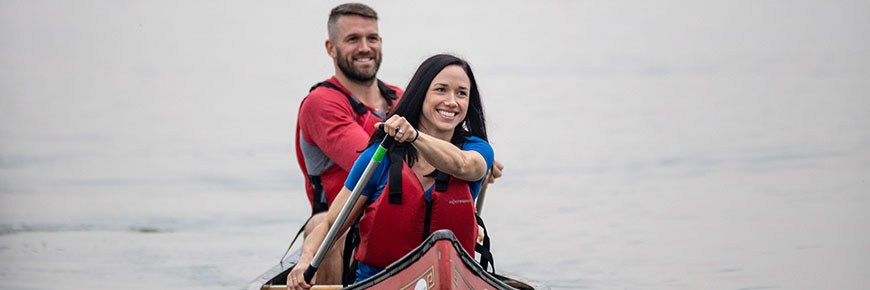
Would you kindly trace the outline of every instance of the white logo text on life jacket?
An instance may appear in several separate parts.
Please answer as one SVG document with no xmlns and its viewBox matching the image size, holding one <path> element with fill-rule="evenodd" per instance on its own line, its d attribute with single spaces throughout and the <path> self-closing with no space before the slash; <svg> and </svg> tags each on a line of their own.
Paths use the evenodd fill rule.
<svg viewBox="0 0 870 290">
<path fill-rule="evenodd" d="M 473 201 L 471 200 L 452 200 L 448 202 L 450 203 L 448 204 L 455 205 L 453 204 L 466 203 L 470 203 Z"/>
</svg>

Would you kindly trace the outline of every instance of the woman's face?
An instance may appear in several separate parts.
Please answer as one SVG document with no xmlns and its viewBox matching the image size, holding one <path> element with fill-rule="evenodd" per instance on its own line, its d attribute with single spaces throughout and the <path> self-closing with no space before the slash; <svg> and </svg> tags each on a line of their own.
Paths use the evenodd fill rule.
<svg viewBox="0 0 870 290">
<path fill-rule="evenodd" d="M 420 127 L 430 134 L 440 135 L 443 134 L 449 139 L 452 135 L 454 128 L 464 120 L 467 113 L 470 91 L 471 87 L 469 78 L 465 71 L 459 65 L 449 65 L 442 70 L 433 80 L 429 85 L 423 105 L 422 115 Z"/>
</svg>

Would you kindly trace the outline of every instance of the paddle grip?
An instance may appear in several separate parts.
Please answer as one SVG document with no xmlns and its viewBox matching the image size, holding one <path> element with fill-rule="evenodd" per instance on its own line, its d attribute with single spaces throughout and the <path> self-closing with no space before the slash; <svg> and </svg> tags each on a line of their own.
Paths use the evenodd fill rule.
<svg viewBox="0 0 870 290">
<path fill-rule="evenodd" d="M 380 130 L 385 132 L 385 136 L 383 140 L 381 141 L 380 146 L 384 147 L 385 148 L 389 148 L 394 142 L 395 144 L 395 139 L 384 131 L 384 127 L 384 123 L 380 123 L 378 126 L 379 131 Z"/>
<path fill-rule="evenodd" d="M 313 277 L 318 269 L 319 268 L 312 266 L 314 265 L 309 265 L 303 275 L 304 277 L 305 282 L 310 285 Z"/>
</svg>

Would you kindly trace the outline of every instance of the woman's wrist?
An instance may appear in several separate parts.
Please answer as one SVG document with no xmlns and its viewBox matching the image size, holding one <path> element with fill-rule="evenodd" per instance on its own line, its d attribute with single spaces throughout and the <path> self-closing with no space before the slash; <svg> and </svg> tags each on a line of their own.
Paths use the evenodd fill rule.
<svg viewBox="0 0 870 290">
<path fill-rule="evenodd" d="M 415 128 L 414 127 L 415 132 L 415 136 L 414 139 L 409 142 L 410 143 L 414 143 L 418 138 L 420 134 L 420 132 Z"/>
</svg>

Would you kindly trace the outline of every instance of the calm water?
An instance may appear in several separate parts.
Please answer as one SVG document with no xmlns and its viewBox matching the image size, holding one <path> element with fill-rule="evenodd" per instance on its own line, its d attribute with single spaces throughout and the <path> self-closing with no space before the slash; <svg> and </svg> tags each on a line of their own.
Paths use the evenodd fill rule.
<svg viewBox="0 0 870 290">
<path fill-rule="evenodd" d="M 499 160 L 506 164 L 505 176 L 489 188 L 484 215 L 493 235 L 498 269 L 541 282 L 554 289 L 859 289 L 870 283 L 870 43 L 870 4 L 863 1 L 695 1 L 635 2 L 545 1 L 537 4 L 446 1 L 429 4 L 378 1 L 370 4 L 380 12 L 385 57 L 380 76 L 403 87 L 423 58 L 439 52 L 454 52 L 472 62 L 485 99 L 491 139 Z M 277 262 L 308 211 L 291 143 L 296 110 L 308 87 L 332 74 L 331 61 L 324 51 L 326 14 L 339 2 L 319 3 L 204 1 L 1 1 L 0 6 L 0 289 L 210 289 L 238 289 Z"/>
</svg>

